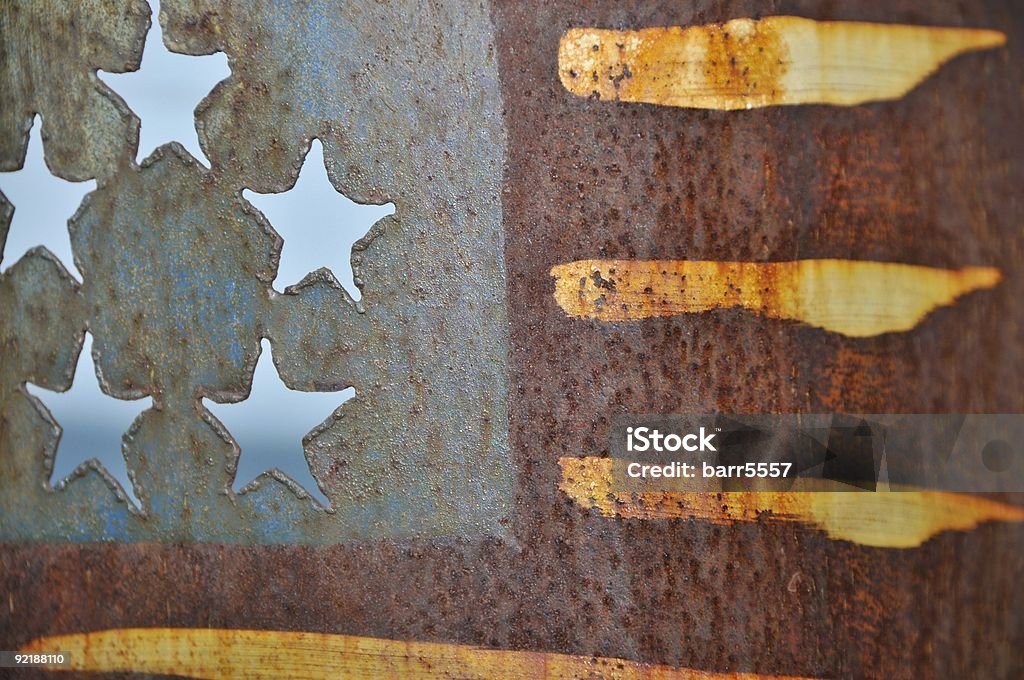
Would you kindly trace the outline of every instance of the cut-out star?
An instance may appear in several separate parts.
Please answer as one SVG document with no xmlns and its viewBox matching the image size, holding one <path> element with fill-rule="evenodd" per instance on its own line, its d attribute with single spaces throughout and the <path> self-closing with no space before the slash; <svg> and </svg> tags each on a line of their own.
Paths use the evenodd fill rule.
<svg viewBox="0 0 1024 680">
<path fill-rule="evenodd" d="M 122 488 L 136 506 L 141 507 L 127 473 L 126 463 L 122 451 L 122 438 L 139 414 L 152 405 L 152 400 L 127 401 L 116 399 L 102 392 L 97 378 L 91 353 L 92 337 L 86 333 L 85 342 L 78 360 L 72 387 L 65 392 L 54 392 L 29 383 L 25 386 L 31 394 L 43 402 L 62 431 L 58 444 L 50 482 L 55 485 L 63 480 L 83 463 L 91 459 L 97 459 Z"/>
<path fill-rule="evenodd" d="M 5 244 L 1 244 L 3 269 L 7 269 L 16 262 L 31 248 L 42 245 L 52 252 L 70 273 L 81 281 L 81 275 L 74 264 L 67 223 L 77 210 L 84 196 L 96 187 L 95 181 L 70 182 L 52 175 L 44 162 L 40 117 L 36 116 L 30 135 L 24 167 L 20 170 L 0 174 L 0 189 L 13 207 L 14 212 Z"/>
<path fill-rule="evenodd" d="M 302 392 L 288 389 L 279 378 L 273 364 L 269 342 L 263 339 L 261 354 L 256 366 L 249 398 L 240 402 L 220 404 L 204 399 L 204 404 L 225 427 L 238 445 L 240 452 L 234 486 L 236 492 L 263 472 L 276 468 L 301 486 L 323 505 L 329 508 L 329 501 L 322 493 L 312 475 L 304 454 L 302 438 L 330 417 L 336 409 L 356 393 L 352 387 L 338 392 Z"/>
<path fill-rule="evenodd" d="M 120 95 L 141 121 L 139 152 L 138 157 L 145 158 L 158 146 L 173 141 L 179 142 L 196 158 L 202 161 L 206 159 L 200 148 L 194 120 L 194 110 L 216 84 L 230 75 L 227 58 L 223 53 L 198 57 L 179 54 L 169 51 L 163 43 L 163 33 L 159 21 L 159 1 L 150 0 L 154 21 L 146 39 L 141 66 L 138 71 L 121 74 L 100 72 L 100 78 Z"/>
<path fill-rule="evenodd" d="M 246 189 L 242 195 L 262 212 L 284 241 L 275 286 L 281 290 L 300 281 L 309 273 L 323 267 L 328 267 L 353 299 L 358 301 L 362 296 L 354 283 L 351 265 L 352 245 L 367 234 L 373 224 L 396 211 L 392 202 L 381 205 L 355 203 L 337 191 L 329 180 L 324 163 L 323 149 L 319 140 L 314 140 L 306 157 L 295 186 L 287 192 L 276 194 L 259 194 Z"/>
</svg>

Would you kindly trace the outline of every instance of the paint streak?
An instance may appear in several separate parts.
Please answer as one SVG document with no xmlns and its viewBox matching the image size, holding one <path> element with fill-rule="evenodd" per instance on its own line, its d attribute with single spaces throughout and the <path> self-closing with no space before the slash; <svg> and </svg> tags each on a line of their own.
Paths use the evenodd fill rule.
<svg viewBox="0 0 1024 680">
<path fill-rule="evenodd" d="M 747 109 L 779 105 L 809 104 L 858 105 L 866 102 L 899 99 L 952 58 L 963 53 L 999 47 L 1007 42 L 1005 33 L 988 30 L 851 22 L 819 22 L 799 17 L 779 16 L 758 19 L 740 18 L 726 23 L 687 27 L 660 27 L 621 31 L 592 28 L 573 28 L 564 33 L 559 46 L 559 76 L 565 88 L 576 95 L 608 101 L 643 102 L 671 106 L 725 110 Z"/>
<path fill-rule="evenodd" d="M 777 678 L 785 677 L 742 673 L 719 673 L 635 662 L 622 659 L 524 651 L 483 649 L 466 645 L 392 640 L 320 633 L 214 629 L 139 628 L 42 637 L 22 647 L 21 652 L 63 651 L 70 654 L 71 664 L 50 670 L 163 674 L 197 678 L 245 677 L 250 678 L 321 678 L 371 680 L 375 679 L 453 677 L 468 679 L 577 678 L 587 677 L 626 680 L 685 679 L 695 680 Z"/>
<path fill-rule="evenodd" d="M 989 267 L 968 267 L 958 270 L 946 270 L 908 264 L 826 259 L 768 263 L 699 261 L 583 260 L 554 266 L 549 272 L 555 279 L 554 298 L 569 316 L 607 321 L 625 321 L 739 307 L 772 319 L 792 319 L 851 337 L 865 337 L 911 330 L 937 307 L 949 304 L 968 292 L 994 287 L 1002 279 L 999 270 Z"/>
<path fill-rule="evenodd" d="M 660 492 L 620 493 L 612 489 L 612 458 L 561 458 L 562 478 L 560 489 L 581 506 L 598 510 L 603 516 L 650 520 L 673 519 L 697 519 L 719 524 L 766 521 L 800 522 L 822 530 L 831 538 L 879 548 L 914 548 L 943 531 L 970 531 L 985 521 L 1024 522 L 1024 508 L 966 494 L 932 491 L 858 492 L 854 491 L 742 492 Z"/>
</svg>

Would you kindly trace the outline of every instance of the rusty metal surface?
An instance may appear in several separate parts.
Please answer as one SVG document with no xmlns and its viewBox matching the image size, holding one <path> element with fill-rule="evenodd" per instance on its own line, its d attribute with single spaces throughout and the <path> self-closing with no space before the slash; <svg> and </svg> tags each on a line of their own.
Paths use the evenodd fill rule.
<svg viewBox="0 0 1024 680">
<path fill-rule="evenodd" d="M 0 10 L 0 89 L 4 99 L 0 114 L 0 171 L 18 170 L 23 164 L 34 114 L 42 114 L 46 164 L 55 175 L 74 182 L 107 176 L 121 160 L 134 157 L 138 142 L 139 120 L 116 94 L 95 75 L 98 68 L 115 74 L 138 69 L 141 60 L 145 35 L 150 26 L 150 8 L 144 0 L 79 0 L 71 3 L 58 0 L 5 0 Z"/>
<path fill-rule="evenodd" d="M 502 489 L 509 495 L 507 529 L 398 539 L 384 500 L 351 492 L 317 446 L 307 449 L 327 496 L 344 507 L 332 521 L 349 539 L 330 546 L 145 543 L 130 545 L 26 544 L 44 529 L 34 523 L 15 535 L 3 514 L 0 647 L 11 648 L 44 634 L 134 626 L 222 627 L 317 631 L 621 658 L 700 669 L 834 677 L 1013 677 L 1021 674 L 1024 643 L 1024 526 L 998 523 L 939 535 L 914 549 L 887 550 L 831 539 L 811 527 L 758 522 L 730 526 L 684 519 L 660 522 L 605 517 L 575 504 L 558 490 L 561 455 L 604 455 L 612 414 L 655 412 L 1024 412 L 1021 204 L 1024 16 L 1010 0 L 965 5 L 897 0 L 851 4 L 800 2 L 587 3 L 499 1 L 490 6 L 349 7 L 353 46 L 335 51 L 335 64 L 367 51 L 324 96 L 364 107 L 387 129 L 364 132 L 325 124 L 349 109 L 288 110 L 310 83 L 284 78 L 296 47 L 278 42 L 275 31 L 315 23 L 317 2 L 269 17 L 266 4 L 167 2 L 171 45 L 196 53 L 225 48 L 236 71 L 200 110 L 201 140 L 216 169 L 209 177 L 168 150 L 148 167 L 121 170 L 142 185 L 176 162 L 204 181 L 204 195 L 219 196 L 219 181 L 280 190 L 293 182 L 306 138 L 322 135 L 334 184 L 362 200 L 395 200 L 397 213 L 367 249 L 363 266 L 365 315 L 324 315 L 345 293 L 322 278 L 281 296 L 266 290 L 262 329 L 291 356 L 280 367 L 287 384 L 308 388 L 318 376 L 375 375 L 382 390 L 327 432 L 331 448 L 352 431 L 409 464 L 420 451 L 403 438 L 384 440 L 379 418 L 415 416 L 414 423 L 449 426 L 485 412 L 492 417 L 464 439 L 450 428 L 426 443 L 425 456 L 444 455 L 452 439 L 470 447 L 488 432 L 495 444 L 479 470 L 508 459 L 514 484 L 498 474 L 480 491 L 439 475 L 458 527 L 503 515 Z M 996 27 L 1010 36 L 1005 51 L 965 57 L 899 101 L 848 109 L 801 107 L 729 114 L 595 101 L 574 96 L 560 85 L 555 62 L 559 38 L 570 26 L 634 27 L 707 23 L 768 12 L 816 18 Z M 1000 267 L 1003 285 L 935 312 L 912 332 L 857 339 L 731 310 L 610 325 L 566 316 L 552 297 L 551 266 L 584 258 L 790 259 L 800 257 L 868 259 L 955 268 L 977 263 Z M 73 315 L 61 334 L 48 331 L 2 366 L 5 385 L 51 369 L 55 385 L 67 380 L 80 328 Z M 5 319 L 30 305 L 29 292 L 50 285 L 53 298 L 90 295 L 68 287 L 53 261 L 39 253 L 5 273 L 0 288 Z M 143 416 L 135 442 L 157 448 L 175 440 L 177 425 L 207 434 L 203 447 L 228 460 L 231 447 L 184 408 Z M 244 494 L 233 508 L 249 521 L 245 540 L 228 524 L 222 542 L 307 542 L 313 530 L 299 512 L 266 529 L 248 513 Z M 17 387 L 4 387 L 4 436 L 52 447 L 38 411 Z M 357 351 L 312 357 L 295 329 L 335 337 L 363 332 L 382 369 L 354 363 Z M 194 524 L 160 528 L 157 539 L 194 540 L 226 516 L 218 510 Z M 237 368 L 220 342 L 213 371 L 228 393 L 238 389 Z M 220 218 L 252 232 L 239 199 L 224 191 Z M 399 506 L 423 509 L 424 499 L 398 484 Z M 113 211 L 125 198 L 100 190 L 89 201 Z M 192 299 L 190 314 L 217 302 L 220 291 Z M 422 403 L 395 397 L 399 385 L 421 390 Z M 382 83 L 384 63 L 397 70 L 397 84 Z M 281 145 L 251 144 L 278 131 Z M 38 453 L 17 463 L 32 474 Z M 73 529 L 57 525 L 48 536 L 69 536 Z"/>
<path fill-rule="evenodd" d="M 563 559 L 580 565 L 564 601 L 565 620 L 596 649 L 604 631 L 634 641 L 637 657 L 717 669 L 746 669 L 845 677 L 949 676 L 1006 677 L 1021 666 L 1022 598 L 1009 584 L 1020 573 L 1023 534 L 1018 527 L 991 528 L 987 544 L 978 536 L 944 536 L 912 551 L 889 553 L 782 530 L 616 521 L 600 539 L 551 510 L 557 455 L 606 455 L 611 416 L 617 413 L 739 413 L 879 410 L 883 412 L 1020 412 L 1024 409 L 1022 324 L 1022 205 L 1011 197 L 1024 182 L 1020 97 L 1024 19 L 1013 3 L 989 2 L 963 7 L 905 2 L 826 5 L 810 2 L 707 2 L 659 4 L 567 3 L 498 3 L 496 14 L 507 95 L 510 149 L 506 219 L 514 375 L 520 394 L 512 409 L 512 445 L 531 474 L 519 500 L 543 518 L 530 528 L 540 537 L 566 539 Z M 615 104 L 566 95 L 550 65 L 561 34 L 571 26 L 625 28 L 704 24 L 769 13 L 813 18 L 992 27 L 1009 33 L 1007 51 L 963 59 L 897 102 L 852 108 L 806 107 L 754 110 L 737 115 L 634 104 Z M 553 265 L 589 258 L 774 261 L 813 257 L 907 262 L 953 268 L 978 263 L 997 265 L 1007 278 L 993 294 L 966 298 L 962 307 L 939 310 L 912 332 L 853 340 L 790 322 L 751 319 L 738 309 L 612 325 L 567 317 L 541 282 Z"/>
<path fill-rule="evenodd" d="M 188 540 L 226 542 L 323 542 L 390 535 L 500 535 L 510 507 L 512 480 L 506 429 L 507 333 L 499 190 L 504 150 L 495 59 L 462 58 L 485 53 L 492 31 L 487 13 L 440 6 L 432 14 L 401 5 L 339 8 L 331 3 L 296 3 L 286 12 L 276 3 L 193 3 L 164 1 L 168 45 L 182 51 L 225 50 L 234 71 L 200 106 L 196 121 L 214 169 L 206 170 L 177 145 L 164 146 L 138 167 L 132 162 L 138 130 L 121 131 L 84 115 L 81 125 L 109 134 L 122 145 L 118 164 L 86 152 L 73 176 L 104 176 L 68 227 L 84 283 L 56 295 L 14 267 L 3 275 L 12 292 L 0 301 L 8 356 L 0 371 L 13 410 L 35 405 L 36 415 L 10 415 L 4 464 L 28 473 L 3 475 L 4 540 Z M 124 453 L 142 512 L 136 512 L 96 462 L 54 493 L 47 486 L 56 433 L 45 411 L 20 386 L 59 365 L 39 360 L 23 319 L 37 305 L 65 305 L 72 311 L 40 338 L 43 347 L 60 342 L 60 369 L 69 377 L 86 327 L 96 338 L 93 353 L 103 391 L 121 399 L 153 398 L 153 408 L 140 415 L 124 439 Z M 271 289 L 281 241 L 266 220 L 239 195 L 242 188 L 281 192 L 291 187 L 313 136 L 322 139 L 331 183 L 357 201 L 394 201 L 398 212 L 374 225 L 352 251 L 353 272 L 363 295 L 357 304 L 327 269 L 282 292 Z M 305 448 L 312 472 L 331 505 L 326 510 L 281 473 L 266 473 L 238 494 L 231 491 L 239 448 L 200 400 L 239 401 L 248 395 L 262 336 L 271 340 L 280 377 L 292 389 L 330 391 L 355 386 L 357 395 L 306 437 Z M 103 38 L 64 26 L 50 14 L 32 5 L 39 40 L 56 30 L 90 44 Z M 17 58 L 24 40 L 4 41 L 4 53 L 19 78 L 29 72 Z M 390 27 L 414 14 L 421 21 L 401 43 L 390 40 Z M 5 5 L 5 25 L 23 21 L 28 8 Z M 27 97 L 24 109 L 50 120 L 46 107 Z M 11 148 L 3 156 L 10 167 L 21 165 L 23 149 Z M 123 37 L 127 29 L 100 15 L 92 19 Z M 114 68 L 72 53 L 77 63 Z M 24 352 L 37 361 L 26 371 Z"/>
</svg>

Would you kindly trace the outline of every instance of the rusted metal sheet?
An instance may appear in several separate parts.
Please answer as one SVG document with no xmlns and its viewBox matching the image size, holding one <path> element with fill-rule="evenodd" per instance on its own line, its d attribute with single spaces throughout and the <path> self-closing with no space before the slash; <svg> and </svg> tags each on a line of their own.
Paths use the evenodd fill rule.
<svg viewBox="0 0 1024 680">
<path fill-rule="evenodd" d="M 615 662 L 642 672 L 736 672 L 809 677 L 1014 677 L 1023 669 L 1024 524 L 951 522 L 911 545 L 883 547 L 806 522 L 712 515 L 649 518 L 576 501 L 564 491 L 563 459 L 605 458 L 612 415 L 629 413 L 914 413 L 943 412 L 1024 413 L 1022 207 L 1024 14 L 1009 0 L 959 4 L 905 0 L 832 5 L 796 0 L 773 2 L 770 12 L 824 21 L 863 21 L 997 30 L 1008 37 L 1005 47 L 958 57 L 898 100 L 855 107 L 794 106 L 725 112 L 578 97 L 564 88 L 558 70 L 559 41 L 575 26 L 620 30 L 717 24 L 766 12 L 761 4 L 740 0 L 658 4 L 542 2 L 341 4 L 164 0 L 169 45 L 188 53 L 228 52 L 234 74 L 211 94 L 196 116 L 212 170 L 199 169 L 172 146 L 140 168 L 127 164 L 93 194 L 73 227 L 85 282 L 80 290 L 40 251 L 7 270 L 0 281 L 3 497 L 24 499 L 2 510 L 0 647 L 14 649 L 50 635 L 90 633 L 126 651 L 137 628 L 224 629 L 198 636 L 215 646 L 238 630 L 353 635 L 421 663 L 423 645 L 439 643 L 446 658 L 473 647 L 521 653 L 531 663 L 597 657 L 586 671 L 615 678 Z M 551 268 L 583 260 L 789 262 L 810 259 L 870 260 L 947 270 L 982 267 L 1000 272 L 999 284 L 964 296 L 899 331 L 861 338 L 731 308 L 615 321 L 566 315 L 555 296 Z M 252 494 L 221 496 L 234 451 L 196 404 L 196 390 L 231 399 L 244 393 L 259 336 L 272 340 L 283 380 L 292 387 L 356 385 L 357 397 L 306 448 L 314 472 L 337 513 L 328 516 L 274 481 Z M 322 138 L 332 182 L 358 201 L 394 201 L 397 210 L 361 251 L 362 313 L 325 273 L 282 293 L 266 284 L 276 248 L 273 235 L 238 195 L 242 186 L 279 192 L 293 183 L 303 151 L 313 136 Z M 97 472 L 55 493 L 39 485 L 54 426 L 19 387 L 26 380 L 67 386 L 85 326 L 95 333 L 100 367 L 116 396 L 143 393 L 168 403 L 141 416 L 127 443 L 130 460 L 161 467 L 138 471 L 148 516 L 131 516 Z M 209 270 L 209 281 L 184 276 L 182 298 L 171 297 L 177 268 Z M 137 288 L 119 282 L 118 266 L 145 270 Z M 217 327 L 198 334 L 195 354 L 180 343 L 212 317 Z M 383 476 L 382 487 L 359 485 L 351 468 Z M 154 254 L 144 248 L 147 227 L 162 238 Z M 347 453 L 382 451 L 389 466 Z M 189 235 L 210 239 L 210 251 L 195 252 Z"/>
<path fill-rule="evenodd" d="M 153 398 L 153 404 L 126 433 L 124 450 L 141 513 L 128 506 L 123 491 L 95 464 L 83 476 L 98 474 L 111 488 L 73 481 L 51 494 L 46 475 L 3 477 L 4 539 L 328 543 L 351 538 L 420 535 L 501 535 L 512 502 L 512 471 L 507 442 L 507 333 L 499 190 L 504 155 L 496 61 L 461 58 L 484 53 L 493 36 L 488 14 L 438 6 L 431 15 L 408 7 L 299 3 L 285 13 L 274 3 L 193 3 L 164 0 L 168 44 L 184 51 L 226 50 L 234 73 L 205 100 L 196 116 L 203 145 L 215 167 L 208 171 L 176 144 L 161 148 L 137 168 L 133 162 L 136 132 L 117 133 L 125 152 L 115 170 L 89 157 L 102 182 L 68 226 L 85 283 L 56 299 L 42 290 L 2 301 L 12 358 L 31 348 L 20 335 L 19 305 L 66 304 L 78 310 L 77 343 L 86 326 L 95 337 L 93 352 L 104 392 L 121 399 Z M 353 272 L 363 295 L 357 304 L 327 269 L 280 293 L 271 287 L 282 242 L 270 224 L 239 195 L 242 188 L 279 192 L 292 186 L 313 136 L 323 141 L 328 172 L 335 187 L 359 201 L 394 201 L 398 212 L 374 225 L 353 250 Z M 202 406 L 201 397 L 223 402 L 247 397 L 263 335 L 271 340 L 280 377 L 292 389 L 331 391 L 354 386 L 357 395 L 306 437 L 306 456 L 330 507 L 325 509 L 281 473 L 267 473 L 237 495 L 231 490 L 239 452 L 229 432 Z M 56 433 L 39 404 L 30 433 L 26 417 L 15 418 L 6 457 L 25 470 L 54 451 Z M 17 405 L 35 401 L 18 387 L 34 377 L 7 360 L 2 377 Z M 425 24 L 399 44 L 389 38 L 390 27 L 412 14 Z M 9 23 L 29 11 L 16 4 L 5 11 Z M 111 127 L 96 119 L 88 128 L 109 133 Z M 83 41 L 101 39 L 58 26 Z M 56 22 L 45 12 L 35 20 L 44 27 Z M 295 45 L 315 45 L 318 49 L 295 52 Z"/>
<path fill-rule="evenodd" d="M 751 2 L 647 4 L 499 3 L 496 15 L 504 58 L 503 85 L 510 108 L 509 198 L 506 213 L 513 368 L 526 396 L 512 404 L 513 449 L 530 470 L 521 506 L 537 508 L 533 533 L 564 538 L 564 559 L 581 565 L 569 576 L 566 610 L 585 649 L 599 648 L 598 630 L 636 645 L 633 657 L 717 669 L 749 669 L 837 677 L 1004 676 L 1021 667 L 1022 600 L 1014 593 L 990 600 L 985 580 L 1006 588 L 1022 565 L 1020 524 L 984 525 L 969 533 L 943 533 L 915 549 L 890 551 L 839 541 L 819 541 L 819 532 L 781 528 L 770 522 L 717 526 L 697 521 L 594 520 L 593 514 L 574 515 L 548 489 L 562 480 L 553 457 L 605 456 L 612 415 L 634 413 L 927 412 L 1022 412 L 1024 359 L 1017 300 L 1024 292 L 1020 205 L 1010 198 L 1024 179 L 1019 89 L 1024 19 L 1011 3 L 990 2 L 961 7 L 896 1 L 825 7 L 811 2 L 774 2 L 770 13 L 812 18 L 996 29 L 1008 34 L 1006 49 L 957 58 L 898 101 L 855 107 L 779 107 L 729 113 L 581 98 L 566 91 L 550 64 L 561 38 L 573 26 L 615 29 L 707 25 L 768 12 Z M 1002 284 L 935 311 L 910 332 L 854 339 L 791 321 L 763 319 L 738 309 L 613 323 L 569 317 L 556 302 L 553 283 L 536 286 L 554 266 L 589 259 L 779 262 L 817 258 L 898 262 L 947 269 L 981 265 L 1006 273 Z"/>
<path fill-rule="evenodd" d="M 0 90 L 4 99 L 0 114 L 0 172 L 22 168 L 34 115 L 41 113 L 47 166 L 57 176 L 74 181 L 103 178 L 121 162 L 134 157 L 138 142 L 139 121 L 120 98 L 96 76 L 96 69 L 117 73 L 136 70 L 140 64 L 145 36 L 150 26 L 150 8 L 144 0 L 6 0 L 0 10 Z"/>
</svg>

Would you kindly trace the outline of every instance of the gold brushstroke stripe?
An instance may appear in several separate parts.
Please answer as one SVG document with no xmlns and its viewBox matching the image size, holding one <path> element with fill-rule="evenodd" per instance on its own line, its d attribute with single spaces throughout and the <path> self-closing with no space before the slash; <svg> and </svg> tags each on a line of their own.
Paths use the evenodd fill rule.
<svg viewBox="0 0 1024 680">
<path fill-rule="evenodd" d="M 671 519 L 697 519 L 719 524 L 765 521 L 799 522 L 821 529 L 831 538 L 880 548 L 914 548 L 943 531 L 969 531 L 988 521 L 1024 522 L 1024 509 L 973 495 L 936 491 L 850 492 L 704 492 L 692 493 L 668 492 L 619 493 L 612 490 L 612 458 L 585 457 L 559 459 L 562 472 L 561 490 L 582 507 L 598 510 L 603 516 L 650 520 Z"/>
<path fill-rule="evenodd" d="M 967 267 L 956 271 L 896 263 L 826 259 L 763 263 L 668 260 L 583 260 L 557 265 L 549 271 L 555 279 L 554 298 L 569 316 L 610 321 L 633 320 L 736 307 L 743 308 L 769 318 L 798 320 L 846 336 L 861 337 L 912 330 L 928 313 L 972 291 L 994 287 L 1002 279 L 999 270 L 991 267 Z"/>
<path fill-rule="evenodd" d="M 694 680 L 780 678 L 785 677 L 742 673 L 719 673 L 634 662 L 617 658 L 589 657 L 539 652 L 483 649 L 466 645 L 393 640 L 319 633 L 216 629 L 136 628 L 42 637 L 23 646 L 21 652 L 30 653 L 57 649 L 69 653 L 71 665 L 49 668 L 82 672 L 109 672 L 167 674 L 196 678 L 244 677 L 249 678 L 322 678 L 364 680 L 449 677 L 485 680 L 506 680 L 597 677 L 621 680 L 654 680 L 683 679 Z"/>
<path fill-rule="evenodd" d="M 642 102 L 670 106 L 725 110 L 746 109 L 780 105 L 810 104 L 857 105 L 866 102 L 899 99 L 949 60 L 962 53 L 999 47 L 1007 42 L 1005 33 L 989 30 L 851 22 L 819 22 L 799 17 L 777 16 L 758 20 L 743 18 L 720 24 L 685 27 L 659 27 L 622 31 L 593 28 L 572 28 L 563 35 L 559 45 L 558 68 L 561 82 L 568 91 L 583 97 L 595 96 L 604 101 Z"/>
</svg>

